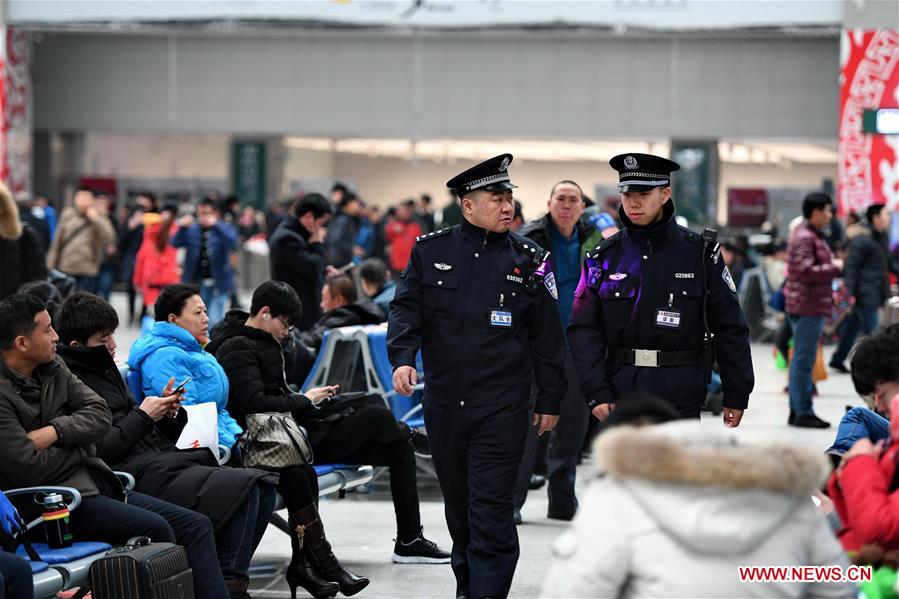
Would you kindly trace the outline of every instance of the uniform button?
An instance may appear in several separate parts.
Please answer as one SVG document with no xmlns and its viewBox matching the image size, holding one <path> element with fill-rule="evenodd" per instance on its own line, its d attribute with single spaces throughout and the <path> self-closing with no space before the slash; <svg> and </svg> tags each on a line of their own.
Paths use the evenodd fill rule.
<svg viewBox="0 0 899 599">
<path fill-rule="evenodd" d="M 644 260 L 648 260 L 648 255 L 644 255 L 642 256 Z"/>
<path fill-rule="evenodd" d="M 459 403 L 460 407 L 464 407 L 465 403 L 464 401 L 460 401 Z"/>
<path fill-rule="evenodd" d="M 443 283 L 442 279 L 441 281 L 440 279 L 438 282 L 438 285 L 442 285 Z"/>
<path fill-rule="evenodd" d="M 479 253 L 475 253 L 474 256 L 476 258 L 480 257 L 479 256 Z"/>
<path fill-rule="evenodd" d="M 616 292 L 615 295 L 615 297 L 620 297 L 620 292 Z"/>
<path fill-rule="evenodd" d="M 687 294 L 687 292 L 686 291 L 682 291 L 682 295 L 686 296 Z"/>
</svg>

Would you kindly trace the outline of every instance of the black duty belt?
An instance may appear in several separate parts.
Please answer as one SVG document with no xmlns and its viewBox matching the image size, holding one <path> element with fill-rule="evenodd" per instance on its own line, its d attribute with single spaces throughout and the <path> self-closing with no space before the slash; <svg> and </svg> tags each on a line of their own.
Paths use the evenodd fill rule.
<svg viewBox="0 0 899 599">
<path fill-rule="evenodd" d="M 616 361 L 642 367 L 657 367 L 680 366 L 697 364 L 701 361 L 702 355 L 700 350 L 682 351 L 670 351 L 630 349 L 615 349 L 609 348 L 607 352 L 607 358 Z"/>
</svg>

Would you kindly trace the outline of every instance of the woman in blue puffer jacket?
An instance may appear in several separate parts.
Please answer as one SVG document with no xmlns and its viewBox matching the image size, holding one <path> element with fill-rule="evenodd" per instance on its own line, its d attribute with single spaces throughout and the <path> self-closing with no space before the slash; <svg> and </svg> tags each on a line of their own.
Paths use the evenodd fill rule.
<svg viewBox="0 0 899 599">
<path fill-rule="evenodd" d="M 143 394 L 147 396 L 157 395 L 172 376 L 178 383 L 190 376 L 191 380 L 187 385 L 183 403 L 189 405 L 211 402 L 216 404 L 218 419 L 218 444 L 231 448 L 243 430 L 226 410 L 229 387 L 227 376 L 215 357 L 203 350 L 208 341 L 208 318 L 197 288 L 189 285 L 169 285 L 163 289 L 154 306 L 155 322 L 148 332 L 138 339 L 132 346 L 128 361 L 129 367 L 140 372 Z"/>
</svg>

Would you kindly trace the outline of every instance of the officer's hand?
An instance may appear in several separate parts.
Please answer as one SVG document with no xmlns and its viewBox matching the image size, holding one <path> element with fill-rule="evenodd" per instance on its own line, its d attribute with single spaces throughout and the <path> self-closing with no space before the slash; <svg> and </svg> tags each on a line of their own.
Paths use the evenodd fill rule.
<svg viewBox="0 0 899 599">
<path fill-rule="evenodd" d="M 558 415 L 539 414 L 535 412 L 533 422 L 534 426 L 538 426 L 538 436 L 542 436 L 546 432 L 553 430 L 557 426 L 559 419 Z"/>
<path fill-rule="evenodd" d="M 744 410 L 724 407 L 723 412 L 723 422 L 727 428 L 735 428 L 739 426 L 743 416 Z"/>
<path fill-rule="evenodd" d="M 592 409 L 592 413 L 599 421 L 604 422 L 608 418 L 610 414 L 614 409 L 614 404 L 604 403 L 596 406 Z"/>
<path fill-rule="evenodd" d="M 413 386 L 417 384 L 417 373 L 415 368 L 410 366 L 401 366 L 396 369 L 393 374 L 393 380 L 394 390 L 398 393 L 405 396 L 411 396 L 413 392 Z"/>
</svg>

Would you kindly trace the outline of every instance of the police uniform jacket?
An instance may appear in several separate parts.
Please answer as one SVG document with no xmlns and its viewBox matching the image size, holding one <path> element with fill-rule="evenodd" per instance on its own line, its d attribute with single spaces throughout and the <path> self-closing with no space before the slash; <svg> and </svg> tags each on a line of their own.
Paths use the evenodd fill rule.
<svg viewBox="0 0 899 599">
<path fill-rule="evenodd" d="M 702 271 L 703 243 L 701 236 L 675 223 L 673 200 L 664 204 L 662 220 L 646 227 L 637 226 L 620 210 L 623 230 L 604 241 L 587 256 L 575 297 L 568 338 L 584 393 L 591 408 L 602 403 L 612 403 L 623 393 L 635 389 L 653 393 L 681 407 L 701 405 L 705 399 L 708 374 L 699 359 L 695 364 L 654 368 L 633 366 L 607 357 L 607 351 L 618 349 L 659 350 L 663 352 L 701 350 L 705 331 L 702 313 L 704 288 Z M 719 254 L 710 252 L 704 256 L 710 290 L 708 301 L 708 324 L 714 335 L 715 353 L 723 384 L 723 402 L 726 407 L 745 409 L 754 381 L 747 325 L 738 301 L 732 278 Z M 679 326 L 659 326 L 657 315 L 659 309 L 681 313 Z"/>
<path fill-rule="evenodd" d="M 564 371 L 564 345 L 561 322 L 550 288 L 555 289 L 551 272 L 545 281 L 541 276 L 546 267 L 537 271 L 546 253 L 530 240 L 511 233 L 490 233 L 464 220 L 462 224 L 420 237 L 413 249 L 409 263 L 401 274 L 390 310 L 387 343 L 392 367 L 415 366 L 416 354 L 421 347 L 425 386 L 425 401 L 470 406 L 527 402 L 533 377 L 538 387 L 535 411 L 544 414 L 558 414 L 560 401 L 566 390 Z M 493 311 L 511 312 L 511 326 L 490 326 Z"/>
</svg>

